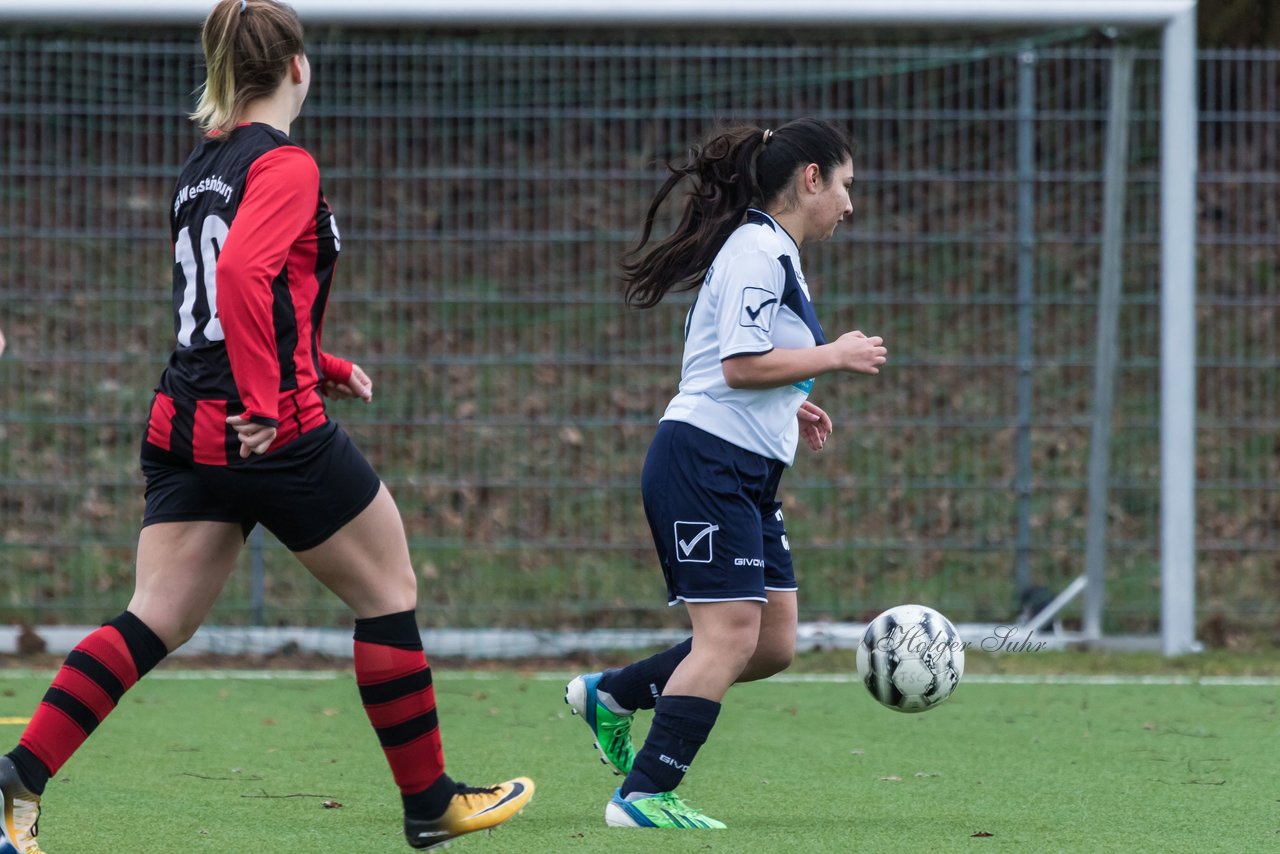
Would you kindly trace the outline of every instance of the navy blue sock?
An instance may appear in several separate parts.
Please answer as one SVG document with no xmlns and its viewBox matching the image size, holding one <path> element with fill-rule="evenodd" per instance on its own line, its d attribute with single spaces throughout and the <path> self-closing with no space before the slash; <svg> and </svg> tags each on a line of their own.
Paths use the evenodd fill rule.
<svg viewBox="0 0 1280 854">
<path fill-rule="evenodd" d="M 672 647 L 643 660 L 631 664 L 621 669 L 606 671 L 597 689 L 609 693 L 622 708 L 631 710 L 652 709 L 675 669 L 691 651 L 692 638 L 688 638 Z"/>
<path fill-rule="evenodd" d="M 638 753 L 632 769 L 620 787 L 623 798 L 634 792 L 654 794 L 673 791 L 681 782 L 701 745 L 705 743 L 721 708 L 721 704 L 708 699 L 691 696 L 662 696 L 657 701 L 654 718 L 644 745 Z"/>
</svg>

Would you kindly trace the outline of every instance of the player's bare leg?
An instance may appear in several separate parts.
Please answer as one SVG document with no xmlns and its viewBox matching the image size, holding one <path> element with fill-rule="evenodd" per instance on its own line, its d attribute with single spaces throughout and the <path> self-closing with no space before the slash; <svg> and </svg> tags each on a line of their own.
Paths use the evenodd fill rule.
<svg viewBox="0 0 1280 854">
<path fill-rule="evenodd" d="M 137 552 L 135 589 L 127 609 L 151 629 L 171 652 L 189 640 L 206 617 L 235 567 L 236 559 L 243 545 L 242 529 L 238 523 L 206 521 L 156 523 L 141 529 Z"/>
<path fill-rule="evenodd" d="M 406 838 L 410 846 L 421 850 L 441 846 L 460 835 L 495 827 L 519 813 L 534 795 L 534 783 L 523 776 L 488 787 L 476 787 L 452 780 L 445 774 L 432 680 L 414 615 L 417 599 L 416 580 L 399 511 L 384 483 L 372 502 L 350 522 L 319 546 L 296 554 L 312 574 L 340 597 L 356 614 L 355 671 L 363 702 L 403 797 Z"/>
<path fill-rule="evenodd" d="M 347 524 L 318 546 L 295 554 L 307 570 L 340 598 L 360 618 L 413 610 L 417 603 L 417 587 L 401 516 L 387 487 L 383 483 L 372 502 Z"/>
<path fill-rule="evenodd" d="M 767 591 L 768 601 L 762 610 L 758 639 L 752 656 L 737 679 L 738 684 L 767 678 L 788 668 L 795 655 L 797 623 L 797 593 L 793 591 Z"/>
<path fill-rule="evenodd" d="M 121 695 L 173 649 L 185 642 L 204 619 L 234 566 L 242 541 L 240 526 L 231 523 L 194 521 L 162 523 L 144 527 L 139 537 L 135 590 L 127 610 L 86 636 L 67 657 L 13 751 L 0 759 L 0 854 L 41 854 L 37 839 L 41 800 L 45 785 L 115 707 Z"/>
<path fill-rule="evenodd" d="M 693 627 L 692 648 L 669 678 L 655 708 L 655 717 L 646 740 L 623 784 L 604 809 L 606 824 L 614 827 L 724 829 L 724 823 L 707 816 L 687 804 L 674 792 L 715 723 L 724 694 L 740 677 L 755 653 L 762 626 L 762 604 L 754 601 L 686 603 Z"/>
</svg>

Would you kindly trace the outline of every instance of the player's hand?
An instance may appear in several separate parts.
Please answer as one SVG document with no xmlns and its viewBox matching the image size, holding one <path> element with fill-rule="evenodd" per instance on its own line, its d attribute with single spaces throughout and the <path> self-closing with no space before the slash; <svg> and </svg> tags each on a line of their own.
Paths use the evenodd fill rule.
<svg viewBox="0 0 1280 854">
<path fill-rule="evenodd" d="M 809 401 L 805 401 L 797 412 L 797 416 L 801 435 L 813 451 L 820 451 L 824 445 L 833 428 L 832 420 L 822 409 Z"/>
<path fill-rule="evenodd" d="M 862 331 L 852 331 L 842 335 L 834 342 L 841 370 L 869 374 L 878 374 L 880 366 L 887 362 L 887 350 L 881 337 L 877 336 L 868 337 Z"/>
<path fill-rule="evenodd" d="M 321 392 L 332 399 L 347 399 L 358 398 L 367 403 L 371 402 L 373 390 L 372 381 L 364 371 L 357 365 L 353 365 L 350 377 L 345 383 L 338 383 L 328 379 L 322 384 Z"/>
<path fill-rule="evenodd" d="M 237 432 L 241 445 L 239 454 L 242 459 L 246 459 L 252 454 L 264 454 L 270 447 L 277 435 L 277 428 L 251 422 L 238 415 L 229 417 L 225 420 Z"/>
</svg>

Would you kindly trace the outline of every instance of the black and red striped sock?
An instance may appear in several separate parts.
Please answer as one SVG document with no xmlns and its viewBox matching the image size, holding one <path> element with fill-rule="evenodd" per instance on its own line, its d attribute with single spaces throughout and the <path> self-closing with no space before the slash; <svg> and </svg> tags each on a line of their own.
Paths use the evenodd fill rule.
<svg viewBox="0 0 1280 854">
<path fill-rule="evenodd" d="M 167 655 L 165 644 L 137 617 L 126 611 L 96 630 L 79 643 L 68 656 L 22 734 L 19 747 L 9 754 L 30 790 L 40 795 L 44 786 L 116 706 L 123 694 Z"/>
<path fill-rule="evenodd" d="M 431 674 L 423 650 L 413 610 L 372 618 L 356 619 L 354 638 L 354 667 L 362 702 L 402 794 L 406 813 L 416 817 L 433 818 L 443 813 L 457 788 L 444 772 L 444 762 Z"/>
</svg>

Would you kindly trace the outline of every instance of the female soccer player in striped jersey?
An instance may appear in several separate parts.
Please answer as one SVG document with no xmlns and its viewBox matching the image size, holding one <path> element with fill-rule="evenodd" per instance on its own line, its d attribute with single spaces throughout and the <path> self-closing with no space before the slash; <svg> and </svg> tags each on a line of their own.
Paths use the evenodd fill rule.
<svg viewBox="0 0 1280 854">
<path fill-rule="evenodd" d="M 323 397 L 371 399 L 373 386 L 365 371 L 321 349 L 322 319 L 340 246 L 339 232 L 311 156 L 287 135 L 308 93 L 311 73 L 299 20 L 291 8 L 274 0 L 220 0 L 201 30 L 208 74 L 194 118 L 206 132 L 179 175 L 170 211 L 175 260 L 173 298 L 176 345 L 153 400 L 141 452 L 147 502 L 138 545 L 135 592 L 125 611 L 85 638 L 67 658 L 14 750 L 0 759 L 0 795 L 4 796 L 0 853 L 36 854 L 38 805 L 46 784 L 116 705 L 125 691 L 195 632 L 221 591 L 250 529 L 262 523 L 355 612 L 354 665 L 359 693 L 403 800 L 405 837 L 413 848 L 433 848 L 459 835 L 495 826 L 517 813 L 533 795 L 533 783 L 524 777 L 482 788 L 463 785 L 445 774 L 433 685 L 415 618 L 416 581 L 399 512 L 388 490 L 327 411 Z M 118 842 L 113 850 L 146 848 L 145 842 Z"/>
<path fill-rule="evenodd" d="M 725 825 L 686 805 L 674 792 L 715 723 L 725 691 L 734 683 L 765 678 L 788 667 L 794 652 L 798 589 L 777 491 L 783 471 L 792 464 L 800 436 L 814 452 L 821 449 L 833 427 L 827 414 L 807 399 L 817 376 L 838 372 L 877 374 L 888 353 L 881 339 L 852 330 L 828 342 L 817 319 L 800 262 L 800 247 L 828 237 L 851 208 L 852 147 L 840 130 L 820 120 L 799 119 L 777 128 L 735 127 L 717 133 L 670 176 L 651 202 L 638 246 L 624 260 L 627 301 L 636 308 L 655 307 L 670 291 L 700 288 L 685 321 L 685 344 L 679 390 L 661 419 L 641 472 L 644 506 L 667 585 L 669 604 L 685 603 L 694 630 L 691 639 L 628 667 L 576 677 L 566 688 L 566 701 L 590 726 L 605 760 L 626 777 L 604 810 L 608 826 L 722 829 Z M 671 235 L 648 246 L 658 208 L 686 179 L 692 184 L 682 220 Z M 655 710 L 645 745 L 635 753 L 630 738 L 631 715 L 638 709 Z"/>
</svg>

